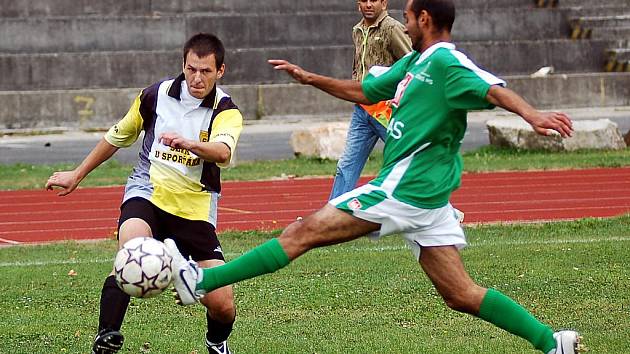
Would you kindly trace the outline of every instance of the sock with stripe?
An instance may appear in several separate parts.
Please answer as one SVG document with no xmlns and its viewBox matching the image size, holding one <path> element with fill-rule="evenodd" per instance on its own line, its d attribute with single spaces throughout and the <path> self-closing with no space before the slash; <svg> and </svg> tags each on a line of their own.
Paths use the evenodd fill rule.
<svg viewBox="0 0 630 354">
<path fill-rule="evenodd" d="M 556 344 L 552 329 L 539 321 L 531 314 L 521 306 L 505 295 L 494 289 L 488 289 L 481 305 L 478 317 L 491 323 L 498 327 L 527 340 L 537 349 L 545 353 L 555 348 Z"/>
<path fill-rule="evenodd" d="M 280 244 L 277 237 L 260 245 L 239 257 L 218 267 L 208 268 L 202 269 L 203 273 L 202 280 L 197 284 L 196 289 L 208 292 L 221 287 L 258 276 L 276 271 L 289 264 L 290 260 Z"/>
</svg>

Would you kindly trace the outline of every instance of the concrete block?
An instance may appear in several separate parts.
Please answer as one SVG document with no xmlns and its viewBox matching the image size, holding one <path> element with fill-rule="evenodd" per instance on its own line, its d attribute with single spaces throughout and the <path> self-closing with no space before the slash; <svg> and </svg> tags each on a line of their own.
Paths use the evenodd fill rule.
<svg viewBox="0 0 630 354">
<path fill-rule="evenodd" d="M 345 122 L 335 122 L 331 123 L 324 123 L 304 129 L 296 130 L 291 134 L 290 140 L 290 144 L 296 156 L 305 156 L 336 160 L 340 158 L 343 153 L 349 123 Z"/>
<path fill-rule="evenodd" d="M 560 0 L 558 6 L 561 7 L 579 7 L 585 9 L 594 8 L 599 7 L 603 5 L 620 7 L 621 6 L 627 6 L 628 4 L 627 0 L 609 0 L 603 1 L 581 0 Z"/>
<path fill-rule="evenodd" d="M 310 86 L 295 84 L 288 84 L 284 85 L 263 85 L 259 86 L 259 99 L 258 103 L 259 111 L 259 116 L 301 115 L 307 114 L 328 115 L 351 114 L 353 107 L 352 103 L 338 99 Z"/>
<path fill-rule="evenodd" d="M 40 17 L 63 16 L 100 15 L 113 15 L 148 14 L 150 10 L 151 1 L 145 0 L 101 0 L 97 1 L 91 0 L 26 0 L 22 1 L 6 0 L 0 0 L 0 17 L 6 18 L 15 17 Z"/>
<path fill-rule="evenodd" d="M 550 40 L 520 41 L 462 42 L 458 43 L 458 48 L 483 68 L 499 75 L 531 74 L 540 68 L 546 66 L 553 66 L 556 73 L 598 72 L 603 70 L 606 58 L 604 53 L 607 47 L 616 42 L 612 40 L 600 40 L 578 41 L 567 39 L 548 39 Z"/>
<path fill-rule="evenodd" d="M 0 55 L 0 72 L 3 78 L 0 82 L 0 90 L 34 90 L 143 87 L 162 78 L 176 76 L 181 72 L 182 58 L 181 50 L 167 51 L 94 52 L 86 53 L 28 54 L 22 55 L 10 54 Z M 244 50 L 229 50 L 226 56 L 227 71 L 223 80 L 223 84 L 282 83 L 287 83 L 293 81 L 285 74 L 274 71 L 266 61 L 271 58 L 277 58 L 293 60 L 306 68 L 325 75 L 342 78 L 350 76 L 353 46 L 322 47 L 257 48 Z"/>
<path fill-rule="evenodd" d="M 476 8 L 458 10 L 452 32 L 454 42 L 469 41 L 495 41 L 528 40 L 558 38 L 564 38 L 570 29 L 567 19 L 568 10 L 554 10 L 534 8 L 529 9 L 517 8 L 493 8 L 481 10 Z"/>
<path fill-rule="evenodd" d="M 572 137 L 564 139 L 556 132 L 549 136 L 542 136 L 537 134 L 530 125 L 520 118 L 507 118 L 505 119 L 491 120 L 486 122 L 489 135 L 490 144 L 495 146 L 506 147 L 528 150 L 573 151 L 581 149 L 610 149 L 614 150 L 623 149 L 626 145 L 616 123 L 608 119 L 573 121 L 574 133 Z"/>
<path fill-rule="evenodd" d="M 20 54 L 29 53 L 87 52 L 143 50 L 169 50 L 181 48 L 186 39 L 186 19 L 182 16 L 165 16 L 103 17 L 82 17 L 6 19 L 0 22 L 0 33 L 4 34 L 0 40 L 0 52 Z"/>
<path fill-rule="evenodd" d="M 43 17 L 14 18 L 0 21 L 0 33 L 6 34 L 0 38 L 0 53 L 41 53 L 99 51 L 158 50 L 179 49 L 190 35 L 199 32 L 209 32 L 217 34 L 223 40 L 226 47 L 235 50 L 247 48 L 313 46 L 352 45 L 350 29 L 361 18 L 357 10 L 342 12 L 328 12 L 324 14 L 301 13 L 245 14 L 195 13 L 130 16 L 84 16 L 47 18 Z M 562 11 L 550 11 L 543 9 L 527 9 L 527 16 L 522 16 L 523 9 L 511 9 L 500 8 L 486 10 L 472 9 L 465 9 L 459 12 L 453 32 L 455 41 L 538 39 L 562 37 L 569 31 L 568 24 Z M 391 10 L 390 15 L 402 19 L 401 10 Z M 506 21 L 507 16 L 514 20 Z"/>
<path fill-rule="evenodd" d="M 620 73 L 587 73 L 585 74 L 553 75 L 543 78 L 532 78 L 525 76 L 506 77 L 508 87 L 520 94 L 529 102 L 540 108 L 569 107 L 623 106 L 630 105 L 630 74 Z"/>
<path fill-rule="evenodd" d="M 0 72 L 3 78 L 0 82 L 0 90 L 21 90 L 142 87 L 161 78 L 176 75 L 181 71 L 181 49 L 165 51 L 90 52 L 47 54 L 0 54 Z M 604 50 L 610 41 L 590 41 L 582 46 L 578 41 L 565 40 L 543 41 L 479 42 L 462 42 L 459 48 L 482 67 L 498 75 L 530 74 L 544 66 L 553 66 L 556 73 L 595 72 L 603 70 L 605 63 Z M 352 64 L 353 46 L 315 46 L 260 48 L 229 50 L 226 55 L 227 70 L 223 84 L 243 84 L 288 83 L 293 81 L 288 75 L 274 71 L 267 63 L 268 59 L 274 58 L 287 59 L 311 71 L 338 78 L 349 78 Z M 601 52 L 601 56 L 594 55 Z"/>
<path fill-rule="evenodd" d="M 18 129 L 67 127 L 75 129 L 100 129 L 107 128 L 125 114 L 140 89 L 152 82 L 148 81 L 137 88 L 57 90 L 23 91 L 0 91 L 0 129 Z M 630 73 L 596 73 L 590 74 L 555 75 L 534 80 L 528 76 L 505 77 L 509 87 L 526 98 L 535 107 L 544 109 L 630 106 Z M 353 107 L 352 103 L 335 98 L 309 86 L 296 84 L 258 85 L 220 85 L 230 94 L 247 120 L 264 119 L 272 119 L 279 116 L 309 116 L 338 118 L 350 117 Z"/>
</svg>

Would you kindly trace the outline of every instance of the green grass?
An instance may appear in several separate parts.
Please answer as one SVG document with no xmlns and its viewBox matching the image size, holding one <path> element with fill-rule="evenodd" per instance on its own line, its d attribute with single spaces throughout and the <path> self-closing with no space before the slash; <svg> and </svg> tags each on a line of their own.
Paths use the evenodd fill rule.
<svg viewBox="0 0 630 354">
<path fill-rule="evenodd" d="M 593 150 L 570 152 L 521 151 L 506 149 L 500 149 L 488 146 L 464 154 L 464 170 L 471 172 L 513 170 L 533 170 L 630 166 L 630 149 L 615 151 L 597 151 Z M 223 171 L 222 180 L 258 180 L 289 176 L 303 177 L 308 176 L 333 176 L 337 161 L 308 158 L 297 158 L 288 160 L 247 162 Z M 30 165 L 20 164 L 0 165 L 0 190 L 40 189 L 53 171 L 72 169 L 76 166 L 69 164 L 43 165 Z M 85 187 L 92 186 L 121 185 L 125 183 L 132 167 L 112 160 L 104 164 L 92 172 L 81 185 Z M 373 175 L 377 173 L 382 163 L 382 153 L 374 152 L 369 160 L 363 172 L 364 175 Z"/>
<path fill-rule="evenodd" d="M 391 235 L 376 243 L 363 239 L 340 245 L 312 251 L 279 272 L 239 283 L 236 287 L 238 319 L 230 341 L 236 353 L 535 353 L 528 343 L 472 317 L 450 311 L 443 304 L 399 237 Z M 474 279 L 484 286 L 495 287 L 512 297 L 555 328 L 575 328 L 581 331 L 591 353 L 624 353 L 630 347 L 630 220 L 630 215 L 619 218 L 545 224 L 480 226 L 466 229 L 471 246 L 461 252 L 467 267 Z M 97 322 L 99 293 L 104 277 L 110 269 L 115 246 L 113 240 L 96 243 L 69 243 L 0 248 L 0 315 L 0 353 L 87 353 Z M 204 314 L 201 306 L 177 307 L 166 294 L 152 299 L 133 299 L 123 329 L 127 339 L 122 353 L 203 353 Z M 229 260 L 272 236 L 276 233 L 245 232 L 220 235 Z M 78 275 L 68 276 L 73 269 Z"/>
</svg>

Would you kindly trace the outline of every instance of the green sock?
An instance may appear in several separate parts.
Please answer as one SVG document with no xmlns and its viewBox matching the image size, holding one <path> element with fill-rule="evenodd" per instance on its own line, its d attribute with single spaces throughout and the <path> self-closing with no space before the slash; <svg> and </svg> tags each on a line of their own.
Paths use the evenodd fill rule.
<svg viewBox="0 0 630 354">
<path fill-rule="evenodd" d="M 508 297 L 496 290 L 489 288 L 480 306 L 479 317 L 493 324 L 498 327 L 527 340 L 537 349 L 547 353 L 556 347 L 556 343 L 554 338 L 552 329 L 539 321 L 521 306 Z"/>
<path fill-rule="evenodd" d="M 266 242 L 237 258 L 220 266 L 212 268 L 204 268 L 202 281 L 196 285 L 197 290 L 203 289 L 208 292 L 221 287 L 261 275 L 273 272 L 289 264 L 290 261 L 276 237 Z"/>
</svg>

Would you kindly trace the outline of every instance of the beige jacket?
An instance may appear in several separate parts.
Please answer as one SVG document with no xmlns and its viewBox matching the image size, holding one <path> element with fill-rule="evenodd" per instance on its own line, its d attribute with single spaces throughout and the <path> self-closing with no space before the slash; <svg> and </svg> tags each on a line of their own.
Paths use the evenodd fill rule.
<svg viewBox="0 0 630 354">
<path fill-rule="evenodd" d="M 354 80 L 361 81 L 365 78 L 370 67 L 375 65 L 390 66 L 396 61 L 406 54 L 411 51 L 411 42 L 409 36 L 405 34 L 405 30 L 404 25 L 388 15 L 387 11 L 383 11 L 375 23 L 370 26 L 365 25 L 363 19 L 353 27 L 352 35 L 355 48 L 352 77 Z"/>
</svg>

